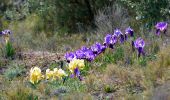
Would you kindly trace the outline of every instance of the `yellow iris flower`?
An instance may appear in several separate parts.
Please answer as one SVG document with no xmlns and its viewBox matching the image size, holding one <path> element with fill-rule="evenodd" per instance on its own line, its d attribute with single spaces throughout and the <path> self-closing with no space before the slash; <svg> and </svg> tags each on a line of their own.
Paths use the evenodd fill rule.
<svg viewBox="0 0 170 100">
<path fill-rule="evenodd" d="M 47 69 L 46 72 L 46 79 L 54 78 L 53 77 L 54 73 L 55 72 L 50 70 L 50 69 Z"/>
<path fill-rule="evenodd" d="M 31 68 L 30 73 L 30 82 L 33 84 L 38 83 L 43 77 L 43 75 L 41 73 L 41 69 L 37 67 L 33 67 L 35 68 Z"/>
<path fill-rule="evenodd" d="M 73 59 L 69 64 L 68 66 L 70 71 L 73 73 L 74 72 L 74 68 L 75 70 L 78 66 L 79 69 L 83 69 L 85 67 L 84 60 L 77 59 Z"/>
<path fill-rule="evenodd" d="M 56 80 L 54 79 L 58 78 L 62 79 L 63 76 L 67 76 L 67 75 L 64 70 L 60 69 L 59 70 L 56 68 L 54 68 L 52 72 L 50 69 L 47 69 L 46 72 L 46 79 L 48 79 L 52 78 L 52 80 Z"/>
<path fill-rule="evenodd" d="M 55 79 L 57 77 L 58 73 L 58 69 L 56 68 L 54 68 L 53 71 L 53 79 Z"/>
<path fill-rule="evenodd" d="M 64 70 L 60 69 L 59 70 L 56 68 L 54 68 L 54 76 L 52 77 L 57 78 L 63 79 L 62 78 L 63 76 L 67 76 L 67 75 Z"/>
<path fill-rule="evenodd" d="M 64 70 L 60 69 L 58 71 L 58 76 L 57 74 L 58 78 L 62 79 L 63 76 L 67 76 L 67 75 Z"/>
</svg>

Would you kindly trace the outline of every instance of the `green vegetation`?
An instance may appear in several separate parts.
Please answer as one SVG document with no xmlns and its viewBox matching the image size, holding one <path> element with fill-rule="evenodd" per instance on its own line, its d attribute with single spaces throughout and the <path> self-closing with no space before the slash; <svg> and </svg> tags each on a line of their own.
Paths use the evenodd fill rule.
<svg viewBox="0 0 170 100">
<path fill-rule="evenodd" d="M 8 42 L 5 47 L 5 56 L 8 58 L 13 58 L 15 53 L 15 51 L 11 43 L 9 42 Z"/>
</svg>

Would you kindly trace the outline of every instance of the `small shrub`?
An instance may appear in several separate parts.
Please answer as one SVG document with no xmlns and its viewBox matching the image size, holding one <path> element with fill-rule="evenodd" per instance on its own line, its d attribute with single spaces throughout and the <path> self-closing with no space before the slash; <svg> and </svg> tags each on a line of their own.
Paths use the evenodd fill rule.
<svg viewBox="0 0 170 100">
<path fill-rule="evenodd" d="M 10 68 L 5 71 L 4 75 L 7 79 L 11 80 L 15 78 L 16 77 L 20 76 L 25 72 L 25 68 L 23 66 L 13 65 L 11 66 L 10 67 Z"/>
<path fill-rule="evenodd" d="M 115 92 L 117 88 L 115 86 L 105 85 L 104 90 L 106 93 L 110 93 Z"/>
</svg>

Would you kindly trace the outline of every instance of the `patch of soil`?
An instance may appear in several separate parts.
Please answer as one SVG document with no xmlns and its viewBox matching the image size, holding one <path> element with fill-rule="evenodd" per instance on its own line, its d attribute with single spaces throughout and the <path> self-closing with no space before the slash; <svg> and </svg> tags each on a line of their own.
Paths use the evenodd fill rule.
<svg viewBox="0 0 170 100">
<path fill-rule="evenodd" d="M 64 54 L 55 53 L 51 53 L 46 51 L 45 52 L 39 51 L 33 51 L 29 52 L 23 52 L 21 53 L 21 57 L 22 61 L 27 67 L 40 66 L 42 67 L 47 65 L 52 62 L 59 62 L 64 60 Z"/>
</svg>

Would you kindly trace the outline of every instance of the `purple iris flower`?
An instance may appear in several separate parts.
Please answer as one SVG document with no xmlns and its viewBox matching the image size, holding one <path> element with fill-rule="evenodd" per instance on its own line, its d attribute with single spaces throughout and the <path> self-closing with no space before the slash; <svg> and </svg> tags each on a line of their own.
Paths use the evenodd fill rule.
<svg viewBox="0 0 170 100">
<path fill-rule="evenodd" d="M 109 43 L 109 47 L 113 49 L 115 47 L 112 47 L 116 44 L 117 40 L 117 36 L 116 35 L 112 35 L 112 37 Z"/>
<path fill-rule="evenodd" d="M 98 55 L 105 50 L 105 46 L 104 46 L 100 43 L 97 42 L 91 46 L 91 51 L 92 49 L 93 53 Z"/>
<path fill-rule="evenodd" d="M 96 45 L 99 49 L 98 54 L 99 54 L 105 51 L 106 47 L 107 46 L 100 44 L 102 43 L 96 43 Z"/>
<path fill-rule="evenodd" d="M 160 35 L 160 32 L 164 32 L 165 35 L 168 25 L 168 23 L 164 22 L 160 22 L 155 25 L 156 29 L 156 34 L 159 35 Z"/>
<path fill-rule="evenodd" d="M 85 59 L 89 61 L 93 61 L 95 59 L 96 55 L 97 54 L 94 54 L 92 50 L 89 50 L 85 52 L 86 59 L 85 57 Z"/>
<path fill-rule="evenodd" d="M 132 38 L 134 35 L 134 30 L 132 28 L 128 27 L 127 29 L 126 27 L 125 34 L 125 40 L 127 40 L 129 34 Z"/>
<path fill-rule="evenodd" d="M 113 49 L 114 44 L 117 42 L 117 35 L 113 35 L 107 34 L 105 38 L 105 40 L 103 44 L 104 44 L 105 48 L 108 47 Z"/>
<path fill-rule="evenodd" d="M 134 41 L 134 45 L 137 50 L 138 48 L 138 56 L 139 58 L 141 54 L 144 55 L 144 53 L 145 41 L 140 37 Z"/>
<path fill-rule="evenodd" d="M 125 39 L 123 34 L 119 29 L 115 29 L 117 30 L 114 30 L 114 35 L 118 37 L 119 39 L 120 37 L 120 42 L 123 43 Z"/>
<path fill-rule="evenodd" d="M 5 35 L 13 33 L 8 29 L 5 29 L 7 30 L 2 31 L 2 35 Z"/>
<path fill-rule="evenodd" d="M 112 35 L 112 38 L 110 44 L 116 44 L 117 40 L 117 36 L 116 35 Z"/>
<path fill-rule="evenodd" d="M 76 57 L 75 53 L 71 52 L 70 53 L 66 53 L 65 56 L 64 56 L 68 63 L 69 62 L 74 58 L 76 58 Z"/>
<path fill-rule="evenodd" d="M 109 46 L 110 44 L 111 38 L 112 40 L 112 35 L 109 34 L 108 33 L 104 39 L 104 43 L 102 43 L 106 46 Z"/>
<path fill-rule="evenodd" d="M 123 33 L 118 29 L 117 29 L 115 30 L 114 31 L 114 35 L 118 37 Z"/>
<path fill-rule="evenodd" d="M 82 77 L 80 76 L 80 72 L 78 68 L 75 68 L 74 71 L 73 75 L 72 73 L 70 77 L 72 78 L 76 77 L 81 81 L 82 81 Z"/>
<path fill-rule="evenodd" d="M 83 51 L 82 50 L 79 50 L 75 51 L 76 58 L 79 59 L 85 59 L 85 55 Z"/>
<path fill-rule="evenodd" d="M 98 54 L 100 51 L 100 44 L 99 46 L 96 42 L 96 44 L 94 44 L 91 46 L 91 50 L 92 50 L 94 54 Z"/>
<path fill-rule="evenodd" d="M 144 40 L 140 37 L 137 39 L 136 40 L 134 43 L 135 48 L 139 48 L 140 47 L 144 48 L 145 44 Z"/>
</svg>

